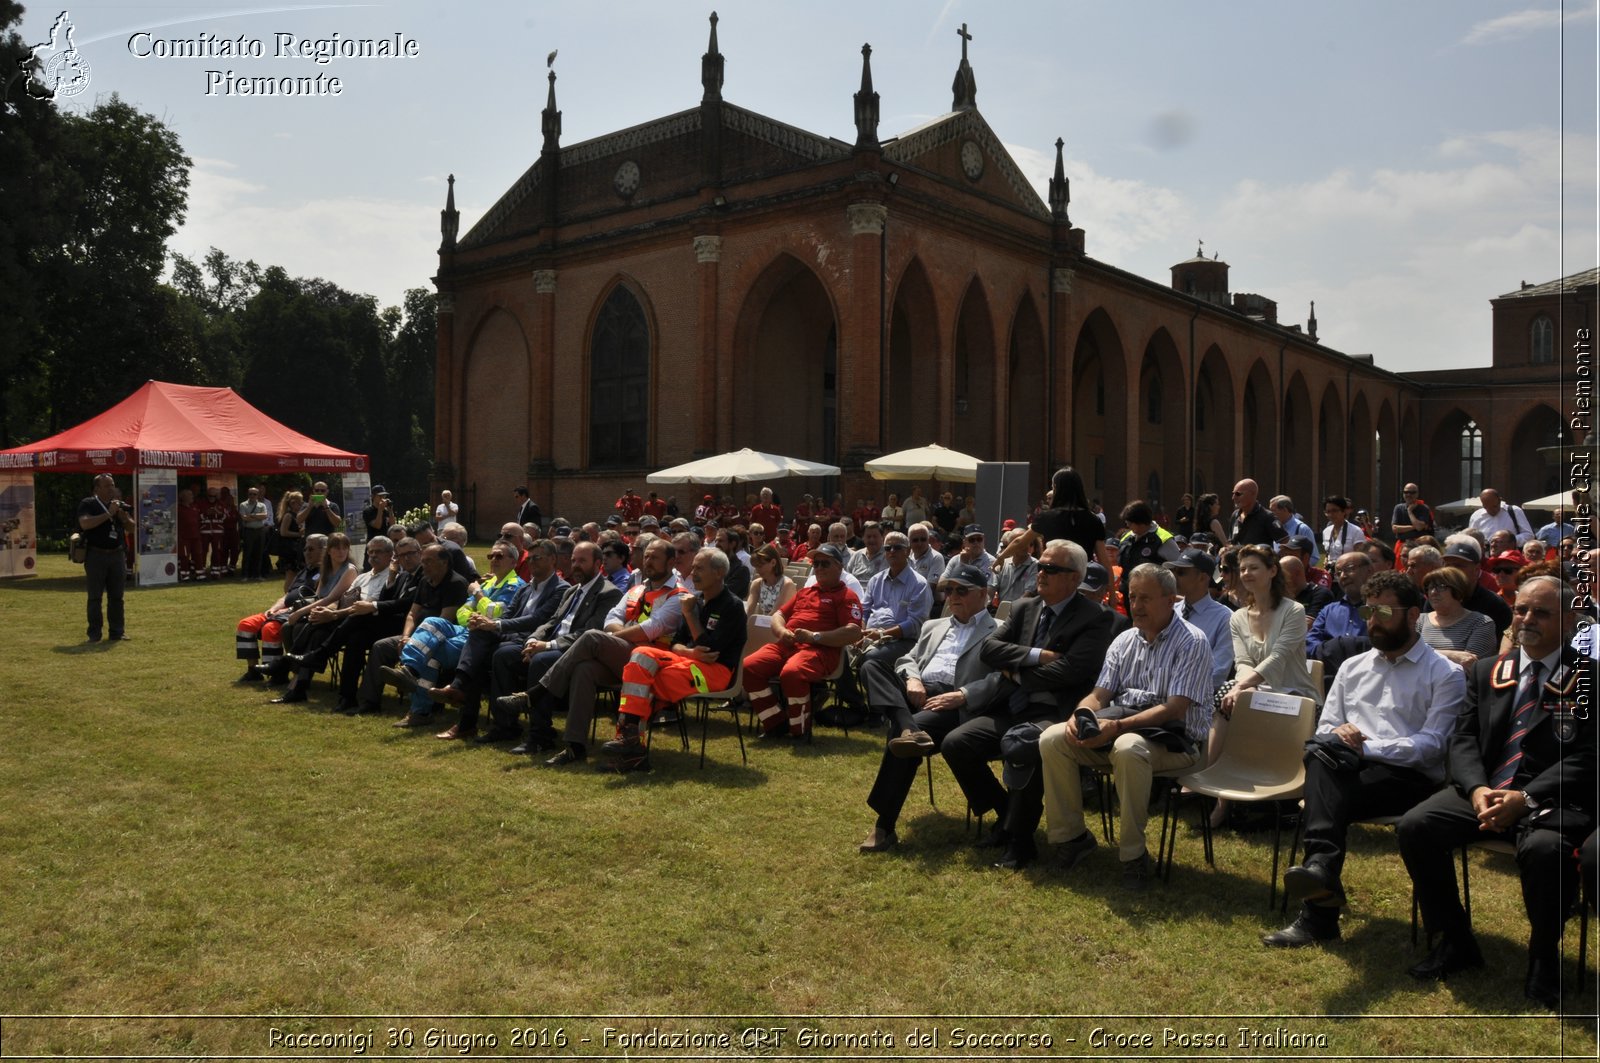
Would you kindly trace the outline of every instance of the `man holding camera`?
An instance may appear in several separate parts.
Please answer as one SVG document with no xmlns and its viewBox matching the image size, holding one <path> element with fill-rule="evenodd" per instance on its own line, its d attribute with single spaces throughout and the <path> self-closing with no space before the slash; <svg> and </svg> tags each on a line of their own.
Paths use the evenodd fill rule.
<svg viewBox="0 0 1600 1063">
<path fill-rule="evenodd" d="M 337 505 L 328 499 L 328 485 L 324 482 L 315 482 L 309 500 L 309 505 L 303 517 L 304 530 L 306 535 L 318 534 L 329 535 L 343 527 L 344 521 Z"/>
<path fill-rule="evenodd" d="M 362 518 L 367 530 L 365 540 L 369 542 L 381 536 L 387 536 L 389 527 L 393 526 L 394 520 L 391 500 L 383 485 L 376 485 L 372 488 L 371 501 L 363 509 Z"/>
<path fill-rule="evenodd" d="M 1078 704 L 1070 719 L 1046 729 L 1039 741 L 1049 839 L 1058 845 L 1061 870 L 1069 869 L 1097 846 L 1084 820 L 1080 767 L 1110 768 L 1121 802 L 1119 847 L 1125 889 L 1142 890 L 1150 871 L 1145 835 L 1152 781 L 1156 774 L 1186 768 L 1197 761 L 1196 744 L 1184 728 L 1191 704 L 1211 700 L 1213 688 L 1211 648 L 1205 633 L 1176 614 L 1177 582 L 1173 571 L 1147 562 L 1134 568 L 1128 579 L 1128 607 L 1133 626 L 1112 640 L 1093 690 Z"/>
<path fill-rule="evenodd" d="M 95 477 L 92 494 L 81 502 L 77 511 L 78 524 L 85 540 L 86 549 L 84 563 L 87 580 L 87 642 L 101 642 L 103 619 L 109 620 L 109 640 L 115 641 L 125 640 L 124 595 L 126 572 L 124 533 L 133 530 L 135 524 L 130 508 L 117 497 L 113 476 L 103 473 Z M 102 596 L 106 602 L 106 618 L 102 614 Z"/>
</svg>

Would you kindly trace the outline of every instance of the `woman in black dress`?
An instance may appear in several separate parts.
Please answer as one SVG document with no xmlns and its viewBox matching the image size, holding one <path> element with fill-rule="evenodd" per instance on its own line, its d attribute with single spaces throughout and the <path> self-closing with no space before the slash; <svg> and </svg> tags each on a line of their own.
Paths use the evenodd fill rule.
<svg viewBox="0 0 1600 1063">
<path fill-rule="evenodd" d="M 1001 553 L 996 563 L 1006 559 L 1025 557 L 1036 539 L 1042 544 L 1058 539 L 1064 539 L 1079 544 L 1091 560 L 1098 560 L 1109 569 L 1116 559 L 1106 542 L 1106 527 L 1090 508 L 1080 474 L 1072 466 L 1064 466 L 1053 475 L 1050 508 L 1038 512 L 1024 533 L 1015 537 Z"/>
</svg>

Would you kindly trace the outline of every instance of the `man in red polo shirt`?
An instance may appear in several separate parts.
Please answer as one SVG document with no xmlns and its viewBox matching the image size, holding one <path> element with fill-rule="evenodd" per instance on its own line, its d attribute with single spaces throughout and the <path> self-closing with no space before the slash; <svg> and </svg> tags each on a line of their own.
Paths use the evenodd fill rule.
<svg viewBox="0 0 1600 1063">
<path fill-rule="evenodd" d="M 861 639 L 862 609 L 858 597 L 840 581 L 847 555 L 841 547 L 825 543 L 810 552 L 816 584 L 803 588 L 773 615 L 771 630 L 776 640 L 744 658 L 745 686 L 765 738 L 781 736 L 786 717 L 790 737 L 802 737 L 811 730 L 810 685 L 832 675 L 844 647 Z M 771 686 L 776 679 L 785 705 L 780 706 Z"/>
<path fill-rule="evenodd" d="M 623 521 L 637 522 L 643 513 L 644 502 L 632 488 L 628 488 L 614 505 Z"/>
<path fill-rule="evenodd" d="M 763 488 L 760 493 L 760 502 L 752 508 L 750 516 L 751 522 L 760 524 L 768 531 L 775 529 L 783 521 L 783 514 L 782 507 L 774 503 L 772 490 L 768 488 Z"/>
</svg>

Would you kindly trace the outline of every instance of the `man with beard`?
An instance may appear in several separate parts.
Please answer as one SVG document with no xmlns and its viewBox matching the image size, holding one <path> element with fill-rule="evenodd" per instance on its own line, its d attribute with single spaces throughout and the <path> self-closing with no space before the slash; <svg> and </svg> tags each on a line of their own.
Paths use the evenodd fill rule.
<svg viewBox="0 0 1600 1063">
<path fill-rule="evenodd" d="M 1362 819 L 1403 814 L 1437 790 L 1445 775 L 1445 749 L 1466 696 L 1463 672 L 1419 639 L 1416 627 L 1422 604 L 1421 592 L 1404 575 L 1390 571 L 1373 574 L 1364 585 L 1366 604 L 1360 611 L 1374 648 L 1345 662 L 1334 680 L 1305 759 L 1304 816 L 1305 860 L 1284 872 L 1285 892 L 1302 901 L 1301 912 L 1290 926 L 1262 937 L 1268 947 L 1302 947 L 1340 937 L 1339 914 L 1346 901 L 1341 880 L 1349 824 Z"/>
</svg>

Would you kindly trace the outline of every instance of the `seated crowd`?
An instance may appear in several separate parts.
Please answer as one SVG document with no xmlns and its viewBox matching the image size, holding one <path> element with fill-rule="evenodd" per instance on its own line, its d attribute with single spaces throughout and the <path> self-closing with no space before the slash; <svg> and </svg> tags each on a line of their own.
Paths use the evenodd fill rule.
<svg viewBox="0 0 1600 1063">
<path fill-rule="evenodd" d="M 1284 494 L 1263 503 L 1254 480 L 1240 480 L 1225 518 L 1214 495 L 1186 496 L 1173 523 L 1150 502 L 1129 503 L 1115 532 L 1068 466 L 1024 526 L 1008 520 L 993 554 L 970 499 L 890 496 L 886 506 L 804 497 L 789 521 L 770 488 L 747 496 L 745 508 L 707 494 L 689 518 L 673 500 L 625 492 L 603 523 L 541 525 L 525 488 L 479 571 L 467 557 L 460 523 L 397 525 L 368 540 L 366 571 L 357 575 L 342 531 L 304 534 L 303 565 L 274 604 L 237 625 L 244 680 L 287 684 L 277 702 L 304 701 L 313 676 L 339 662 L 337 711 L 378 713 L 386 685 L 410 697 L 396 728 L 432 727 L 437 712 L 456 712 L 437 739 L 505 743 L 557 770 L 589 760 L 597 704 L 614 697 L 617 724 L 597 759 L 606 771 L 648 770 L 648 731 L 693 696 L 742 686 L 762 741 L 809 740 L 814 723 L 884 728 L 887 740 L 866 801 L 876 818 L 859 850 L 879 854 L 900 845 L 896 824 L 923 757 L 943 757 L 973 813 L 995 817 L 980 845 L 995 849 L 994 866 L 1017 871 L 1038 861 L 1041 820 L 1057 873 L 1079 874 L 1099 846 L 1085 819 L 1085 785 L 1107 775 L 1119 798 L 1117 855 L 1125 888 L 1146 890 L 1154 878 L 1147 841 L 1151 796 L 1224 757 L 1239 714 L 1266 700 L 1317 715 L 1304 760 L 1304 858 L 1283 875 L 1299 914 L 1263 943 L 1294 948 L 1338 938 L 1348 827 L 1371 817 L 1399 817 L 1400 850 L 1435 948 L 1410 971 L 1420 979 L 1446 978 L 1484 962 L 1457 894 L 1451 854 L 1473 840 L 1504 840 L 1515 847 L 1530 926 L 1526 996 L 1559 1008 L 1559 941 L 1582 879 L 1592 897 L 1596 872 L 1595 624 L 1574 608 L 1578 532 L 1560 517 L 1538 530 L 1490 490 L 1464 532 L 1442 536 L 1414 484 L 1382 527 L 1340 495 L 1324 499 L 1321 532 L 1307 525 Z M 1218 801 L 1210 824 L 1224 827 L 1238 811 Z"/>
</svg>

